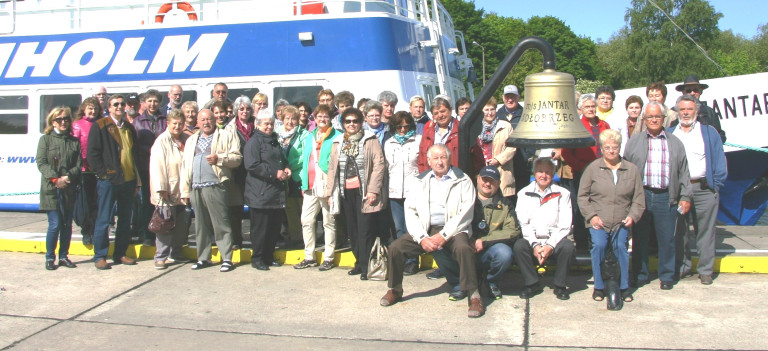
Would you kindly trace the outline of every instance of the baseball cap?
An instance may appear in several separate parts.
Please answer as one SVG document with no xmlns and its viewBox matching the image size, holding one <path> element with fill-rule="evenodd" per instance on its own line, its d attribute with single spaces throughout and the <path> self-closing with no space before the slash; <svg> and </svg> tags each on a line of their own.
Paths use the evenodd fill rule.
<svg viewBox="0 0 768 351">
<path fill-rule="evenodd" d="M 478 175 L 485 178 L 490 178 L 497 181 L 500 181 L 500 173 L 497 166 L 493 166 L 489 165 L 481 169 Z"/>
<path fill-rule="evenodd" d="M 504 87 L 503 92 L 504 95 L 509 94 L 514 94 L 519 96 L 519 92 L 517 87 L 514 85 L 508 85 Z"/>
</svg>

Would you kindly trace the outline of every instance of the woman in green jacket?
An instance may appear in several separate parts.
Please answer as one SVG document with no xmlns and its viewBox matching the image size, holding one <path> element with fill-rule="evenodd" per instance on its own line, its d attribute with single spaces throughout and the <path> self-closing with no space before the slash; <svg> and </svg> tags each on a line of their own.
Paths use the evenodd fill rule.
<svg viewBox="0 0 768 351">
<path fill-rule="evenodd" d="M 73 268 L 77 266 L 68 259 L 68 254 L 72 231 L 72 211 L 75 199 L 75 187 L 80 181 L 82 160 L 79 141 L 71 134 L 72 118 L 71 108 L 64 106 L 54 107 L 47 117 L 45 130 L 39 141 L 36 157 L 37 166 L 41 174 L 40 204 L 39 209 L 47 212 L 49 223 L 46 240 L 46 269 L 53 270 L 57 268 L 55 261 L 55 250 L 60 239 L 58 265 Z"/>
</svg>

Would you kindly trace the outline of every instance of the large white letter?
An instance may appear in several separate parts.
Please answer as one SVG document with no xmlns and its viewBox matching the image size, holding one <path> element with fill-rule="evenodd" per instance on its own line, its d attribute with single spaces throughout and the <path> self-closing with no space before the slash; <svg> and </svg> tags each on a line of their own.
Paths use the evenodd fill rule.
<svg viewBox="0 0 768 351">
<path fill-rule="evenodd" d="M 108 72 L 109 75 L 116 74 L 142 74 L 149 62 L 148 60 L 134 60 L 145 38 L 143 37 L 138 37 L 136 38 L 125 38 L 117 53 L 113 62 Z"/>
<path fill-rule="evenodd" d="M 229 33 L 211 33 L 207 34 L 202 34 L 198 40 L 189 48 L 190 35 L 166 36 L 158 49 L 157 53 L 150 66 L 147 73 L 165 73 L 173 60 L 173 72 L 184 72 L 192 64 L 191 71 L 208 71 L 211 67 L 222 47 Z"/>
<path fill-rule="evenodd" d="M 81 41 L 71 46 L 64 54 L 59 65 L 59 70 L 63 75 L 72 77 L 87 76 L 95 73 L 103 69 L 110 61 L 115 51 L 115 45 L 110 39 L 102 38 L 93 38 Z M 89 62 L 83 65 L 81 61 L 84 55 L 91 51 L 93 54 Z"/>
<path fill-rule="evenodd" d="M 7 64 L 11 54 L 16 44 L 14 43 L 3 43 L 5 44 L 0 44 L 0 74 L 3 74 L 2 73 L 5 68 Z"/>
<path fill-rule="evenodd" d="M 28 67 L 34 67 L 30 76 L 33 77 L 44 77 L 49 76 L 66 43 L 65 41 L 56 41 L 54 42 L 48 42 L 43 50 L 41 54 L 34 54 L 40 42 L 35 42 L 21 43 L 18 48 L 9 68 L 5 78 L 18 78 L 24 76 L 25 72 Z"/>
</svg>

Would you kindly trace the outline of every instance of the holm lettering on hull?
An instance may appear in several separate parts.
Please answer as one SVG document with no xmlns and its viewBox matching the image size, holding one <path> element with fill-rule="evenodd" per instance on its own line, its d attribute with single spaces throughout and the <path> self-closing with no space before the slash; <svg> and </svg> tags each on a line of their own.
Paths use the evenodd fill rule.
<svg viewBox="0 0 768 351">
<path fill-rule="evenodd" d="M 155 50 L 147 50 L 155 53 L 150 59 L 142 59 L 141 51 L 146 51 L 151 45 L 145 45 L 146 37 L 137 37 L 125 38 L 118 43 L 108 38 L 89 38 L 75 42 L 59 41 L 10 43 L 0 44 L 0 67 L 9 66 L 2 78 L 10 79 L 15 78 L 48 77 L 55 75 L 54 70 L 58 67 L 58 73 L 67 77 L 81 77 L 93 75 L 106 70 L 108 75 L 150 74 L 165 73 L 192 72 L 209 71 L 228 37 L 228 33 L 205 33 L 196 38 L 191 44 L 192 35 L 165 36 Z"/>
</svg>

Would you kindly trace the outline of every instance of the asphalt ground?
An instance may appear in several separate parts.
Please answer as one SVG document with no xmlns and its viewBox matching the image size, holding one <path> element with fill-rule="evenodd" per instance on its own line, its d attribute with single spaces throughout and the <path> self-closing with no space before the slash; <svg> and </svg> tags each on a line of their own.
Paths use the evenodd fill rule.
<svg viewBox="0 0 768 351">
<path fill-rule="evenodd" d="M 88 256 L 70 256 L 79 267 L 45 271 L 43 254 L 0 252 L 0 350 L 87 350 L 107 347 L 113 350 L 177 350 L 206 349 L 307 350 L 311 349 L 344 350 L 418 349 L 423 350 L 561 350 L 580 349 L 611 350 L 670 349 L 703 350 L 768 350 L 768 328 L 765 324 L 768 307 L 762 299 L 768 287 L 768 276 L 760 274 L 717 274 L 714 285 L 704 286 L 695 278 L 683 279 L 671 291 L 661 291 L 656 280 L 634 292 L 635 301 L 625 304 L 621 311 L 607 311 L 605 302 L 592 301 L 591 275 L 575 271 L 569 279 L 570 301 L 557 301 L 550 286 L 541 294 L 529 300 L 520 299 L 519 272 L 508 271 L 501 286 L 504 298 L 488 302 L 486 315 L 477 319 L 467 318 L 467 301 L 449 302 L 445 281 L 425 279 L 426 270 L 404 279 L 405 300 L 387 308 L 379 306 L 379 300 L 386 291 L 386 282 L 363 281 L 339 267 L 322 273 L 315 268 L 296 270 L 289 266 L 274 267 L 269 271 L 258 271 L 243 263 L 230 273 L 219 273 L 218 266 L 192 271 L 189 264 L 176 264 L 165 270 L 154 270 L 152 259 L 142 260 L 135 266 L 116 265 L 106 271 L 96 270 Z M 544 276 L 544 283 L 551 284 L 551 276 Z"/>
<path fill-rule="evenodd" d="M 386 282 L 363 281 L 345 274 L 352 262 L 350 252 L 339 252 L 335 269 L 322 273 L 315 268 L 296 270 L 289 265 L 303 258 L 300 250 L 279 250 L 275 259 L 289 264 L 265 272 L 252 269 L 247 263 L 251 252 L 243 249 L 236 253 L 237 269 L 221 274 L 216 266 L 197 271 L 190 270 L 191 264 L 176 264 L 165 270 L 155 270 L 151 258 L 155 248 L 132 244 L 128 254 L 140 258 L 137 266 L 114 265 L 109 271 L 97 271 L 90 261 L 92 252 L 75 234 L 70 256 L 79 268 L 46 271 L 43 266 L 45 215 L 37 213 L 0 213 L 0 350 L 84 350 L 108 347 L 115 350 L 249 349 L 266 350 L 380 350 L 384 348 L 431 350 L 503 349 L 508 350 L 559 350 L 582 349 L 605 350 L 675 349 L 696 350 L 768 350 L 767 306 L 762 299 L 768 285 L 768 275 L 727 273 L 732 272 L 765 273 L 768 266 L 768 227 L 718 227 L 718 272 L 713 285 L 704 286 L 694 277 L 682 280 L 670 291 L 660 291 L 658 279 L 634 292 L 635 299 L 619 311 L 607 311 L 605 302 L 593 302 L 590 270 L 574 269 L 569 280 L 570 301 L 557 301 L 550 286 L 541 294 L 529 300 L 520 299 L 520 275 L 514 268 L 506 273 L 501 285 L 504 299 L 487 302 L 487 314 L 479 319 L 467 319 L 467 301 L 449 302 L 445 281 L 425 279 L 431 261 L 423 260 L 421 273 L 405 278 L 405 300 L 391 307 L 379 307 L 379 300 L 386 291 Z M 193 259 L 195 248 L 187 247 L 184 255 Z M 551 285 L 551 271 L 542 281 Z"/>
</svg>

